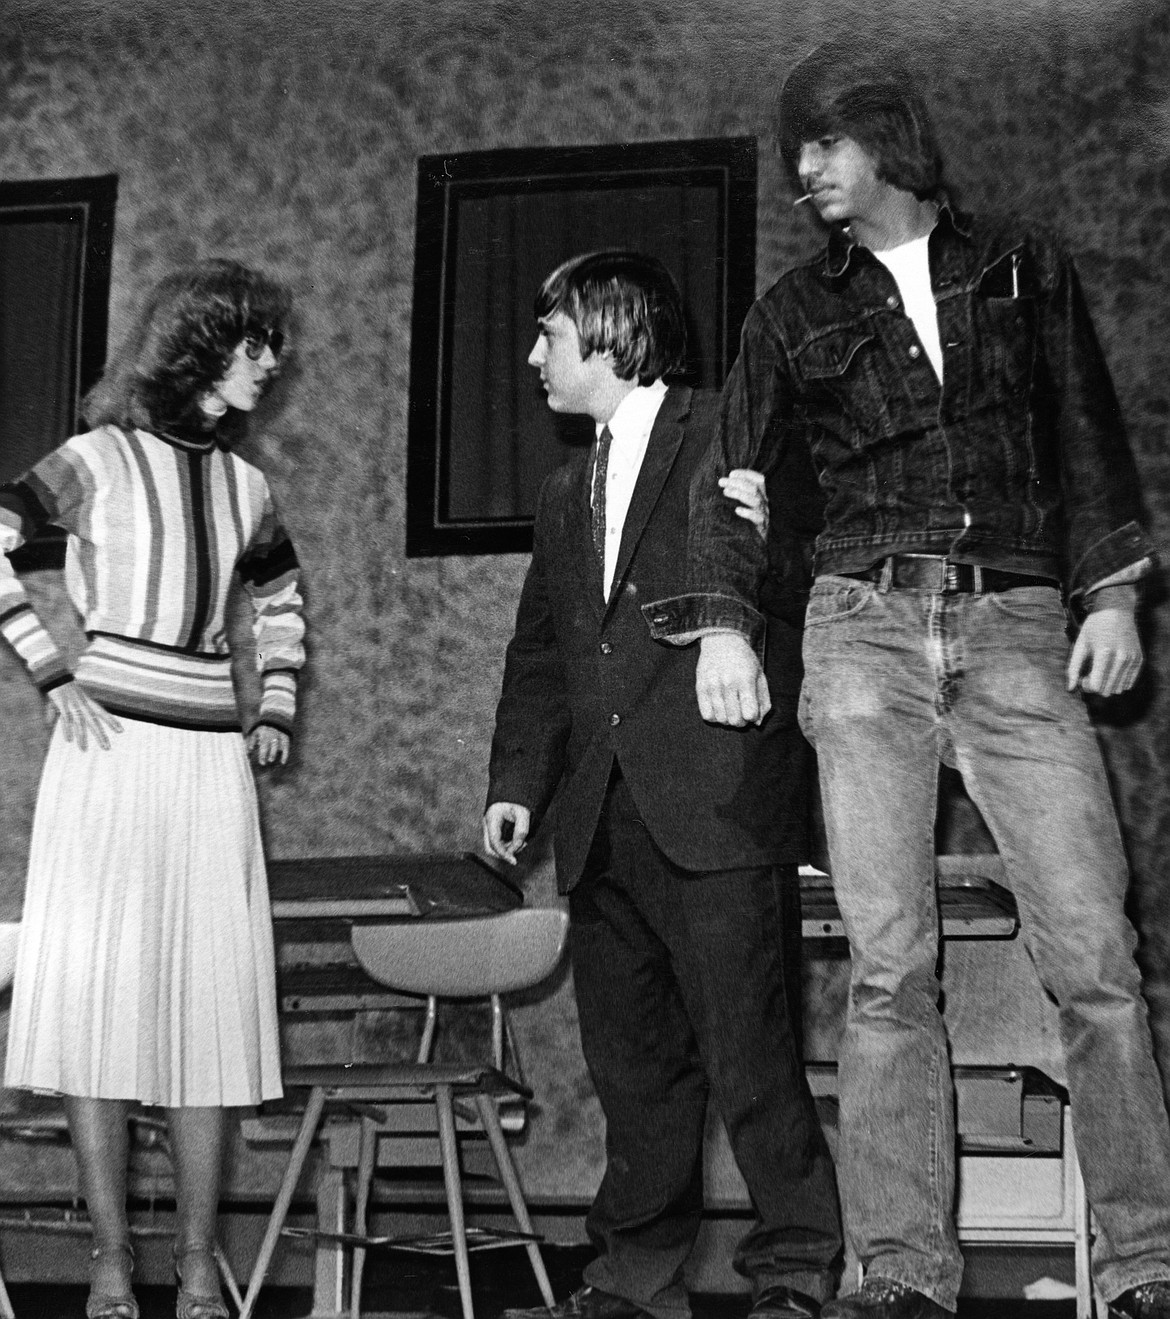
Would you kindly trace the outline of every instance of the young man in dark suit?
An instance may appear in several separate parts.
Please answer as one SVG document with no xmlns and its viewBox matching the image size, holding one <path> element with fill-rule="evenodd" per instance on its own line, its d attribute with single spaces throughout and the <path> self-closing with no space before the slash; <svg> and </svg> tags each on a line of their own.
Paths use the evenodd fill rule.
<svg viewBox="0 0 1170 1319">
<path fill-rule="evenodd" d="M 702 1212 L 702 1138 L 709 1095 L 723 1120 L 759 1219 L 737 1250 L 735 1266 L 752 1281 L 755 1319 L 808 1319 L 831 1294 L 841 1239 L 833 1168 L 801 1066 L 794 994 L 782 957 L 782 908 L 797 891 L 796 864 L 806 857 L 806 750 L 796 724 L 800 640 L 798 620 L 770 619 L 765 668 L 775 708 L 762 726 L 736 729 L 704 723 L 693 702 L 696 652 L 654 642 L 641 606 L 684 588 L 690 478 L 715 423 L 719 397 L 663 383 L 685 360 L 684 316 L 677 287 L 657 260 L 611 250 L 572 259 L 549 275 L 535 299 L 539 334 L 530 357 L 554 411 L 587 414 L 597 425 L 597 442 L 550 475 L 541 492 L 533 553 L 508 654 L 493 744 L 484 837 L 488 852 L 511 863 L 557 793 L 555 848 L 559 887 L 570 895 L 572 961 L 584 1053 L 607 1122 L 607 1167 L 586 1226 L 599 1255 L 585 1270 L 583 1287 L 551 1312 L 559 1319 L 687 1319 L 689 1307 L 682 1274 Z M 731 497 L 751 503 L 740 476 L 727 487 Z"/>
</svg>

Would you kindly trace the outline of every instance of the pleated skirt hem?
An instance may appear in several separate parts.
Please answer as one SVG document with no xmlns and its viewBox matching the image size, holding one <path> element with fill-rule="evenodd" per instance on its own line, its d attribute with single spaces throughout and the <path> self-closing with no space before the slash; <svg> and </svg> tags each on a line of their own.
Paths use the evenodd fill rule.
<svg viewBox="0 0 1170 1319">
<path fill-rule="evenodd" d="M 166 1107 L 252 1105 L 281 1095 L 272 926 L 254 783 L 240 734 L 184 730 L 124 718 L 109 750 L 80 750 L 55 729 L 44 768 L 31 841 L 28 880 L 13 991 L 5 1081 L 6 1086 L 85 1097 L 130 1100 Z"/>
</svg>

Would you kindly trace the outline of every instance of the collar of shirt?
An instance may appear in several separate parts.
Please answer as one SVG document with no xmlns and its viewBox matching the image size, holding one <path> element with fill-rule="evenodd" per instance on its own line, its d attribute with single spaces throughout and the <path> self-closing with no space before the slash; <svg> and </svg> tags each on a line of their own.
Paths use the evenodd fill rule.
<svg viewBox="0 0 1170 1319">
<path fill-rule="evenodd" d="M 624 397 L 607 423 L 612 436 L 606 482 L 606 527 L 604 561 L 604 593 L 607 601 L 611 590 L 624 524 L 654 423 L 667 391 L 665 383 L 659 380 L 647 386 L 637 386 Z M 599 437 L 604 425 L 598 425 L 597 432 Z"/>
<path fill-rule="evenodd" d="M 866 251 L 846 229 L 835 224 L 830 229 L 824 253 L 824 267 L 826 275 L 834 279 L 845 274 L 856 249 Z M 956 207 L 948 195 L 944 192 L 939 195 L 939 214 L 935 228 L 955 233 L 962 240 L 970 242 L 972 235 L 972 219 L 970 215 Z"/>
</svg>

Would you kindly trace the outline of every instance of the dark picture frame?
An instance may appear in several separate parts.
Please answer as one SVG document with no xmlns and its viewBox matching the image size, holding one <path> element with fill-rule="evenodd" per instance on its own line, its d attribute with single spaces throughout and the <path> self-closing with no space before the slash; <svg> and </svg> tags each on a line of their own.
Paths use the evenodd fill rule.
<svg viewBox="0 0 1170 1319">
<path fill-rule="evenodd" d="M 0 482 L 13 479 L 81 428 L 80 401 L 104 369 L 107 348 L 109 295 L 118 176 L 105 176 L 2 182 L 0 190 Z M 63 566 L 66 535 L 57 528 L 47 528 L 10 556 L 19 571 Z"/>
<path fill-rule="evenodd" d="M 549 414 L 536 374 L 525 362 L 536 332 L 532 300 L 543 276 L 572 254 L 604 247 L 633 247 L 659 257 L 673 271 L 687 306 L 691 352 L 685 382 L 718 389 L 734 361 L 742 321 L 755 296 L 757 145 L 754 136 L 583 147 L 516 149 L 425 156 L 419 159 L 406 490 L 406 556 L 528 552 L 537 490 L 545 475 L 593 433 L 588 421 Z"/>
</svg>

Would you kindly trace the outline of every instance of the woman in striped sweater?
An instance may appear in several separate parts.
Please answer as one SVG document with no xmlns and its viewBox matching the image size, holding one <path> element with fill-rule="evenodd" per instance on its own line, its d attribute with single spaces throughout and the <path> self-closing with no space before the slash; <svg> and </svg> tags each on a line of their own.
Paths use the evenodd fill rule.
<svg viewBox="0 0 1170 1319">
<path fill-rule="evenodd" d="M 250 754 L 261 766 L 286 762 L 304 645 L 296 558 L 261 473 L 230 450 L 277 370 L 290 303 L 282 287 L 237 263 L 217 260 L 175 272 L 154 288 L 131 335 L 85 403 L 92 431 L 74 437 L 0 492 L 0 549 L 8 552 L 47 522 L 68 532 L 65 584 L 86 628 L 87 645 L 72 669 L 38 619 L 6 556 L 0 553 L 0 630 L 24 661 L 55 723 L 38 796 L 11 1018 L 5 1084 L 63 1095 L 94 1231 L 89 1319 L 136 1319 L 126 1207 L 128 1110 L 134 1101 L 166 1108 L 177 1183 L 176 1261 L 180 1319 L 225 1317 L 213 1252 L 226 1110 L 281 1095 L 271 922 Z M 258 714 L 244 737 L 233 693 L 225 621 L 226 594 L 235 573 L 251 596 L 261 695 Z"/>
</svg>

